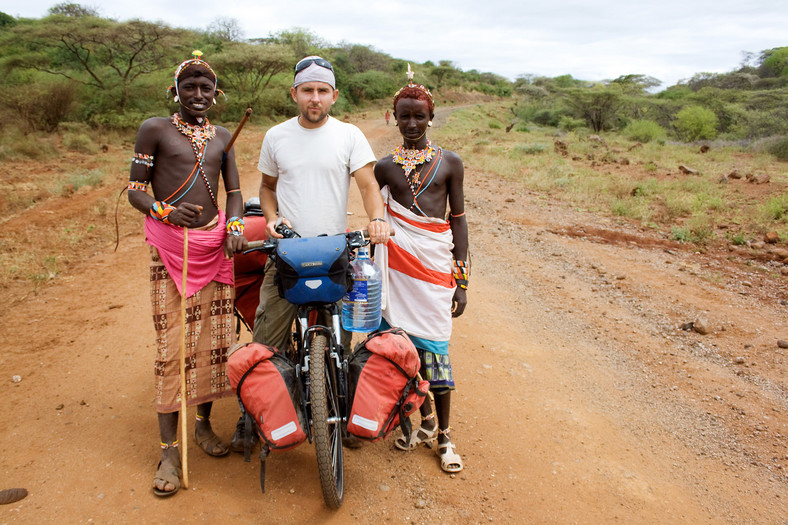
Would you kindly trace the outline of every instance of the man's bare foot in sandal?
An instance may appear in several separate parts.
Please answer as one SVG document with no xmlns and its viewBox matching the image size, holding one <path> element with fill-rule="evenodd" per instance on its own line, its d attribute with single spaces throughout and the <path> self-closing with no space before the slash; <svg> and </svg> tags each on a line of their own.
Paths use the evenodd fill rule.
<svg viewBox="0 0 788 525">
<path fill-rule="evenodd" d="M 154 494 L 160 497 L 167 497 L 173 495 L 180 489 L 182 476 L 181 461 L 178 446 L 178 440 L 171 443 L 161 443 L 162 449 L 162 457 L 160 462 L 159 462 L 153 485 L 153 490 Z"/>
<path fill-rule="evenodd" d="M 463 462 L 461 457 L 456 453 L 455 446 L 450 440 L 449 433 L 452 428 L 448 428 L 439 432 L 438 440 L 438 444 L 436 448 L 436 452 L 440 459 L 440 465 L 443 471 L 450 473 L 460 472 L 463 468 Z"/>
<path fill-rule="evenodd" d="M 214 432 L 210 423 L 210 417 L 201 415 L 198 413 L 196 417 L 195 429 L 194 434 L 194 438 L 199 447 L 210 456 L 219 457 L 225 456 L 230 453 L 230 449 Z"/>
<path fill-rule="evenodd" d="M 410 436 L 400 435 L 394 442 L 395 447 L 404 451 L 410 451 L 416 448 L 419 444 L 423 443 L 429 447 L 436 440 L 438 433 L 437 425 L 434 413 L 431 413 L 427 416 L 422 418 L 420 427 L 412 430 Z"/>
</svg>

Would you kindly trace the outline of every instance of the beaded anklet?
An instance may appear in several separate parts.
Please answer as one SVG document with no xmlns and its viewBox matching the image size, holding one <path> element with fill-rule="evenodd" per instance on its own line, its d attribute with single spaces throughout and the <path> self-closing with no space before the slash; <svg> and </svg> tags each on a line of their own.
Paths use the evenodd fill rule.
<svg viewBox="0 0 788 525">
<path fill-rule="evenodd" d="M 178 448 L 179 444 L 178 440 L 175 440 L 171 443 L 160 442 L 161 448 L 164 450 L 171 448 Z"/>
<path fill-rule="evenodd" d="M 199 414 L 197 414 L 196 417 L 196 421 L 200 422 L 204 421 L 208 421 L 210 420 L 210 416 L 202 416 Z"/>
</svg>

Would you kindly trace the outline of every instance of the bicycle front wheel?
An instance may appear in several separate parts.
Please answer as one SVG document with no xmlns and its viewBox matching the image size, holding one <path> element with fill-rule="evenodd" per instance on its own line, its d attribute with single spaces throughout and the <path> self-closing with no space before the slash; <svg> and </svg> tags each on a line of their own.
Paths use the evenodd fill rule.
<svg viewBox="0 0 788 525">
<path fill-rule="evenodd" d="M 341 415 L 339 407 L 339 389 L 333 361 L 327 359 L 328 348 L 326 335 L 318 335 L 313 336 L 310 346 L 310 361 L 309 366 L 312 424 L 312 429 L 322 490 L 325 501 L 330 508 L 339 508 L 343 501 L 344 479 Z"/>
</svg>

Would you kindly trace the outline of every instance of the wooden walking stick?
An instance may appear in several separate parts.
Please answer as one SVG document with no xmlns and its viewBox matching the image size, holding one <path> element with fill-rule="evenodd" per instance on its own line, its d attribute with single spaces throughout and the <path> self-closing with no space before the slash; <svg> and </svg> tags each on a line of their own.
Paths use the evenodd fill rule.
<svg viewBox="0 0 788 525">
<path fill-rule="evenodd" d="M 241 130 L 252 113 L 252 108 L 250 107 L 246 109 L 246 110 L 238 126 L 231 137 L 224 150 L 225 154 L 229 152 L 238 136 Z"/>
<path fill-rule="evenodd" d="M 182 466 L 182 483 L 184 488 L 188 488 L 188 464 L 187 445 L 188 441 L 187 432 L 188 426 L 187 422 L 186 387 L 185 367 L 186 345 L 186 310 L 187 288 L 188 248 L 188 227 L 183 227 L 183 264 L 182 277 L 181 300 L 181 326 L 182 334 L 180 352 L 181 406 L 181 444 Z"/>
</svg>

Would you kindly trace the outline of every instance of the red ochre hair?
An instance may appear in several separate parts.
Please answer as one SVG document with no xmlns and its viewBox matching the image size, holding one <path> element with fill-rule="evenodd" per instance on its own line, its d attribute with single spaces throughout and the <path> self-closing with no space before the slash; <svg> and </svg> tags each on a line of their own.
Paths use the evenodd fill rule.
<svg viewBox="0 0 788 525">
<path fill-rule="evenodd" d="M 396 105 L 399 100 L 405 98 L 409 98 L 424 101 L 427 103 L 430 114 L 434 114 L 434 102 L 431 95 L 425 86 L 413 84 L 408 84 L 407 86 L 402 88 L 396 93 L 393 100 L 394 112 L 396 116 Z"/>
</svg>

